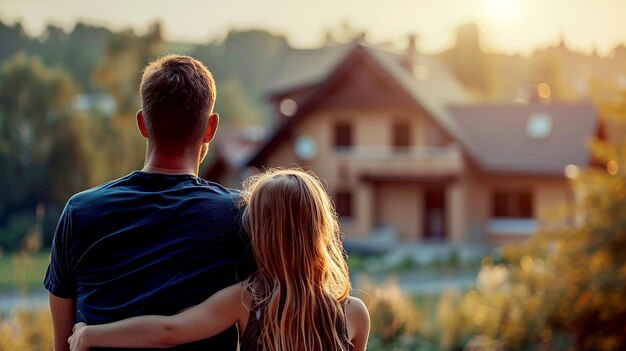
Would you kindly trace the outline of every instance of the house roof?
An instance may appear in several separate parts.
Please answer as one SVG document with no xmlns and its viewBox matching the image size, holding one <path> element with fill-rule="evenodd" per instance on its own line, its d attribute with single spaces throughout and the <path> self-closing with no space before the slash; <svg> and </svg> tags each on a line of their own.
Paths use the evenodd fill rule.
<svg viewBox="0 0 626 351">
<path fill-rule="evenodd" d="M 557 103 L 545 105 L 539 104 L 515 104 L 450 106 L 449 109 L 454 121 L 467 137 L 475 149 L 476 160 L 484 171 L 500 173 L 533 173 L 562 175 L 566 166 L 570 164 L 581 166 L 588 165 L 590 161 L 587 149 L 587 139 L 594 134 L 596 126 L 596 111 L 590 104 L 569 104 Z M 539 123 L 539 134 L 532 131 L 534 121 Z"/>
<path fill-rule="evenodd" d="M 269 95 L 295 90 L 322 82 L 345 57 L 353 46 L 351 45 L 335 45 L 316 49 L 294 49 L 285 47 L 283 52 L 279 54 L 279 58 L 275 61 L 275 65 L 271 68 L 267 85 L 266 90 Z"/>
<path fill-rule="evenodd" d="M 434 60 L 424 56 L 418 55 L 413 65 L 421 70 L 422 75 L 418 78 L 414 72 L 406 68 L 404 55 L 363 45 L 356 42 L 348 45 L 329 47 L 317 50 L 292 50 L 287 53 L 279 65 L 283 67 L 272 70 L 278 75 L 269 85 L 270 95 L 278 95 L 307 87 L 318 87 L 318 94 L 312 93 L 310 97 L 300 108 L 297 114 L 291 117 L 287 122 L 275 129 L 273 134 L 267 139 L 265 144 L 251 157 L 248 163 L 253 164 L 257 162 L 273 148 L 278 139 L 285 134 L 308 109 L 304 107 L 311 102 L 316 96 L 320 96 L 319 89 L 324 89 L 327 82 L 339 71 L 345 68 L 346 64 L 352 57 L 364 53 L 375 62 L 397 83 L 403 88 L 411 98 L 432 116 L 439 121 L 443 128 L 457 140 L 461 141 L 469 151 L 473 149 L 469 140 L 457 126 L 445 107 L 447 103 L 467 103 L 471 102 L 471 97 L 461 85 L 444 67 Z"/>
<path fill-rule="evenodd" d="M 246 162 L 250 156 L 252 154 L 258 149 L 264 132 L 263 128 L 256 126 L 249 126 L 242 129 L 240 128 L 220 130 L 215 139 L 216 147 L 226 163 L 233 168 L 240 168 L 246 165 Z"/>
<path fill-rule="evenodd" d="M 295 123 L 307 113 L 331 82 L 333 76 L 346 67 L 352 57 L 363 53 L 376 63 L 455 140 L 461 144 L 469 156 L 483 170 L 491 172 L 507 172 L 539 174 L 563 174 L 564 167 L 569 164 L 586 165 L 590 161 L 586 146 L 586 138 L 594 133 L 596 112 L 591 105 L 555 104 L 548 105 L 528 104 L 474 105 L 470 95 L 445 67 L 428 57 L 418 55 L 413 66 L 419 73 L 406 68 L 405 55 L 354 43 L 349 45 L 313 50 L 294 50 L 286 55 L 282 62 L 282 68 L 275 70 L 277 76 L 269 87 L 270 93 L 276 96 L 307 87 L 318 89 L 300 107 L 299 111 L 285 123 L 274 130 L 264 144 L 250 158 L 247 164 L 259 163 L 276 145 Z M 528 119 L 535 113 L 548 113 L 551 125 L 550 135 L 539 140 L 527 135 Z"/>
<path fill-rule="evenodd" d="M 280 59 L 276 60 L 276 65 L 272 68 L 266 89 L 269 95 L 276 95 L 323 83 L 357 46 L 366 51 L 383 66 L 388 69 L 392 69 L 400 77 L 411 82 L 410 86 L 421 91 L 418 93 L 426 93 L 427 97 L 436 96 L 445 103 L 464 103 L 470 101 L 470 96 L 460 83 L 445 67 L 435 60 L 427 56 L 417 54 L 413 66 L 419 69 L 423 79 L 418 79 L 414 73 L 404 67 L 405 53 L 386 50 L 353 42 L 349 44 L 329 46 L 317 49 L 296 49 L 286 48 Z"/>
</svg>

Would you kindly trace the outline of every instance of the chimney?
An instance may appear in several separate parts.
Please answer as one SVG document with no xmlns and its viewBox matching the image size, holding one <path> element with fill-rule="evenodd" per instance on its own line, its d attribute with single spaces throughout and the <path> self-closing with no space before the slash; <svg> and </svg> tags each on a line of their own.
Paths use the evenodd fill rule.
<svg viewBox="0 0 626 351">
<path fill-rule="evenodd" d="M 409 34 L 408 37 L 408 45 L 405 53 L 404 64 L 408 70 L 412 71 L 417 63 L 418 50 L 417 47 L 417 36 L 414 34 Z"/>
<path fill-rule="evenodd" d="M 366 37 L 367 33 L 364 31 L 359 33 L 358 33 L 356 37 L 355 38 L 355 42 L 358 44 L 362 45 L 366 44 Z"/>
</svg>

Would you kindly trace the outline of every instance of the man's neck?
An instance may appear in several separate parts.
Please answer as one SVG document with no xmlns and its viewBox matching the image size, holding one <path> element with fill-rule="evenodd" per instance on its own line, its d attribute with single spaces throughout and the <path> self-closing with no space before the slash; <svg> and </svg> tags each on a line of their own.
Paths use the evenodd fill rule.
<svg viewBox="0 0 626 351">
<path fill-rule="evenodd" d="M 142 169 L 143 172 L 150 173 L 155 173 L 170 174 L 174 175 L 179 174 L 187 174 L 191 175 L 198 176 L 198 171 L 188 168 L 178 168 L 160 167 L 146 164 Z"/>
<path fill-rule="evenodd" d="M 151 152 L 149 151 L 146 156 L 145 164 L 142 170 L 144 172 L 153 173 L 176 174 L 188 174 L 198 176 L 199 165 L 197 156 L 195 157 L 188 155 L 173 155 L 161 154 L 157 152 Z"/>
</svg>

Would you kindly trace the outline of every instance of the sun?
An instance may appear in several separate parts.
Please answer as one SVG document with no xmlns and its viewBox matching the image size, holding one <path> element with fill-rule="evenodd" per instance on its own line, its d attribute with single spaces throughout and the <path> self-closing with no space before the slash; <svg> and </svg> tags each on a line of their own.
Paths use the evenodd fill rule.
<svg viewBox="0 0 626 351">
<path fill-rule="evenodd" d="M 480 14 L 484 21 L 498 25 L 517 25 L 524 21 L 528 15 L 529 7 L 528 0 L 481 0 L 480 9 Z"/>
</svg>

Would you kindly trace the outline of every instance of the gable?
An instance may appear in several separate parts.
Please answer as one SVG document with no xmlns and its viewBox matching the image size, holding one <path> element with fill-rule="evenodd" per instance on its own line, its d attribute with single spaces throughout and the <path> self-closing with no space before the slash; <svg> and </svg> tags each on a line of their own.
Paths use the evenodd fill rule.
<svg viewBox="0 0 626 351">
<path fill-rule="evenodd" d="M 327 109 L 341 109 L 345 108 L 354 109 L 383 109 L 414 108 L 415 104 L 388 75 L 379 67 L 362 55 L 358 55 L 354 60 L 343 72 L 339 72 L 335 78 L 335 82 L 331 85 L 321 94 L 317 98 L 318 103 L 313 108 L 317 111 Z"/>
<path fill-rule="evenodd" d="M 349 109 L 354 110 L 381 111 L 402 109 L 408 111 L 413 111 L 417 114 L 427 116 L 437 128 L 441 130 L 447 140 L 454 140 L 465 141 L 461 134 L 456 127 L 452 119 L 448 117 L 444 106 L 437 97 L 427 93 L 429 82 L 420 82 L 398 61 L 398 57 L 390 57 L 373 54 L 370 49 L 356 45 L 324 80 L 310 89 L 306 89 L 306 99 L 297 101 L 298 107 L 297 113 L 291 117 L 284 119 L 282 124 L 278 126 L 275 132 L 249 161 L 249 165 L 260 166 L 269 155 L 277 148 L 281 141 L 286 139 L 295 125 L 303 118 L 308 118 L 312 112 L 318 113 L 327 110 Z M 274 96 L 288 96 L 288 91 Z"/>
</svg>

